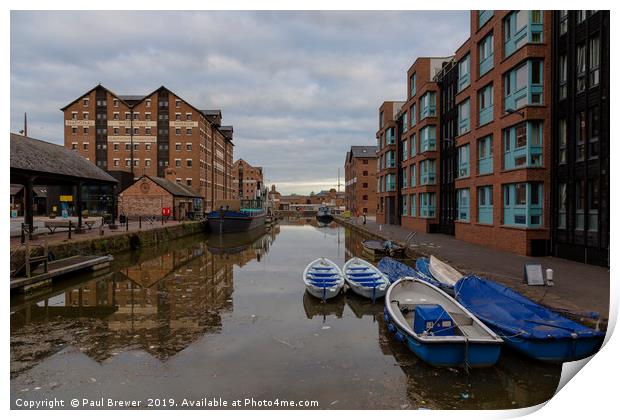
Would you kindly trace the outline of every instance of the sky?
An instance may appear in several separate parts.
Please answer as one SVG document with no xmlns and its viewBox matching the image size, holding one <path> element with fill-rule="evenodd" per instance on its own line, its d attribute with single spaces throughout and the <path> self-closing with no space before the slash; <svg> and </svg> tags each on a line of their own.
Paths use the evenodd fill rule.
<svg viewBox="0 0 620 420">
<path fill-rule="evenodd" d="M 378 108 L 384 100 L 400 100 L 406 97 L 406 71 L 418 56 L 450 56 L 467 39 L 469 30 L 469 11 L 330 12 L 231 12 L 209 11 L 196 12 L 32 11 L 11 11 L 11 132 L 23 129 L 23 114 L 28 112 L 28 136 L 63 144 L 63 116 L 60 109 L 99 83 L 118 94 L 147 94 L 163 84 L 199 109 L 222 109 L 223 125 L 234 125 L 234 156 L 263 167 L 266 185 L 275 184 L 279 192 L 304 194 L 337 187 L 339 167 L 342 191 L 344 187 L 344 159 L 350 146 L 376 144 L 375 134 L 378 127 Z"/>
</svg>

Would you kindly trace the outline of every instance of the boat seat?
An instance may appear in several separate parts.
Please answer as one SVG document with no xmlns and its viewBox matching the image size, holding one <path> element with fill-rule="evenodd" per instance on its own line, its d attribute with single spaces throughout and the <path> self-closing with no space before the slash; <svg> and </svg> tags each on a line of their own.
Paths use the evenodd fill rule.
<svg viewBox="0 0 620 420">
<path fill-rule="evenodd" d="M 351 271 L 354 270 L 368 270 L 371 268 L 369 267 L 363 266 L 365 267 L 349 267 L 346 269 Z"/>
<path fill-rule="evenodd" d="M 327 267 L 313 266 L 312 269 L 319 270 L 334 270 L 334 267 Z"/>
<path fill-rule="evenodd" d="M 309 271 L 308 274 L 313 276 L 320 277 L 331 277 L 338 276 L 338 274 L 334 272 L 335 273 L 331 273 L 313 272 Z"/>
<path fill-rule="evenodd" d="M 458 329 L 460 330 L 463 336 L 470 337 L 480 337 L 480 333 L 475 327 L 472 322 L 472 324 L 470 325 L 460 325 Z"/>
</svg>

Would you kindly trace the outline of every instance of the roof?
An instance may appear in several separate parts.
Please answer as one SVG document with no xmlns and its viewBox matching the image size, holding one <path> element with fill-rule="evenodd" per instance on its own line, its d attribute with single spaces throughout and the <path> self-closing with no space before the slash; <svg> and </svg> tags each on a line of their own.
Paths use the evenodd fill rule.
<svg viewBox="0 0 620 420">
<path fill-rule="evenodd" d="M 370 145 L 368 146 L 351 146 L 351 154 L 353 158 L 376 158 L 377 146 L 375 145 Z"/>
<path fill-rule="evenodd" d="M 200 110 L 201 113 L 206 116 L 208 115 L 211 116 L 215 115 L 221 117 L 221 110 L 217 109 L 219 110 Z"/>
<path fill-rule="evenodd" d="M 151 180 L 174 196 L 191 197 L 195 198 L 201 196 L 190 187 L 164 178 L 158 177 L 154 177 L 145 175 L 141 178 L 145 177 Z"/>
<path fill-rule="evenodd" d="M 126 101 L 139 101 L 143 99 L 146 95 L 118 95 L 118 98 L 123 100 Z"/>
<path fill-rule="evenodd" d="M 63 146 L 16 134 L 10 132 L 10 162 L 11 178 L 18 177 L 22 175 L 38 175 L 40 179 L 36 181 L 41 184 L 65 181 L 79 181 L 105 183 L 117 183 L 116 179 L 74 151 L 67 149 Z"/>
</svg>

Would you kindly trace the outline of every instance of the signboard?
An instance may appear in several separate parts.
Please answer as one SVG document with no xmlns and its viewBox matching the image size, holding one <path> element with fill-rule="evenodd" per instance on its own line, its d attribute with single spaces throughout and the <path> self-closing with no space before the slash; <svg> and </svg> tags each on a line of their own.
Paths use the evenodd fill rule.
<svg viewBox="0 0 620 420">
<path fill-rule="evenodd" d="M 166 207 L 162 208 L 162 215 L 165 217 L 169 217 L 171 213 L 171 209 L 169 207 Z"/>
<path fill-rule="evenodd" d="M 542 268 L 541 264 L 533 263 L 526 263 L 524 267 L 524 282 L 531 286 L 544 286 L 544 280 L 543 275 Z"/>
<path fill-rule="evenodd" d="M 11 218 L 17 218 L 18 213 L 16 209 L 12 209 L 11 212 Z"/>
<path fill-rule="evenodd" d="M 59 200 L 62 202 L 72 202 L 73 200 L 73 199 L 72 195 L 60 195 Z"/>
</svg>

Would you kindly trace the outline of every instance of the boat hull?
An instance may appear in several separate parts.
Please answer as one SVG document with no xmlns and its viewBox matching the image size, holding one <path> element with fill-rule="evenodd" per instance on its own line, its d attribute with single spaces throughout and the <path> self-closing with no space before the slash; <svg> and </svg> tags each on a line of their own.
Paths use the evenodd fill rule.
<svg viewBox="0 0 620 420">
<path fill-rule="evenodd" d="M 504 338 L 506 345 L 518 352 L 540 361 L 551 363 L 560 363 L 580 360 L 589 357 L 598 351 L 602 345 L 603 341 L 603 337 L 581 337 L 574 339 L 568 338 L 549 340 L 541 340 L 521 339 L 518 337 L 510 337 L 511 333 L 498 328 L 490 327 L 497 333 Z"/>
<path fill-rule="evenodd" d="M 396 339 L 404 344 L 418 357 L 425 362 L 431 365 L 445 367 L 466 366 L 478 368 L 492 366 L 498 362 L 501 351 L 501 345 L 496 343 L 481 343 L 471 342 L 466 344 L 460 343 L 435 343 L 431 344 L 423 343 L 417 340 L 398 327 L 398 326 L 393 320 L 388 310 L 384 308 L 384 319 L 386 323 L 388 331 L 394 335 Z"/>
<path fill-rule="evenodd" d="M 248 215 L 238 212 L 230 212 L 226 211 L 222 218 L 218 212 L 211 212 L 208 216 L 208 222 L 211 233 L 234 233 L 251 231 L 252 230 L 265 225 L 266 214 L 252 215 Z"/>
<path fill-rule="evenodd" d="M 363 287 L 359 285 L 349 282 L 347 282 L 352 291 L 362 297 L 374 300 L 384 297 L 387 291 L 387 287 L 379 288 L 381 287 L 375 287 L 374 289 L 369 287 Z"/>
<path fill-rule="evenodd" d="M 334 219 L 332 215 L 316 215 L 316 218 L 319 222 L 324 223 L 331 223 Z"/>
<path fill-rule="evenodd" d="M 308 285 L 306 285 L 306 289 L 310 295 L 318 299 L 325 300 L 331 299 L 337 296 L 341 291 L 343 286 L 341 285 L 330 288 L 317 287 Z"/>
</svg>

